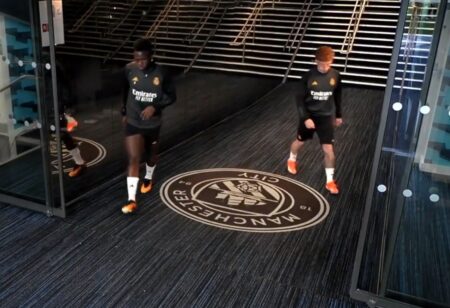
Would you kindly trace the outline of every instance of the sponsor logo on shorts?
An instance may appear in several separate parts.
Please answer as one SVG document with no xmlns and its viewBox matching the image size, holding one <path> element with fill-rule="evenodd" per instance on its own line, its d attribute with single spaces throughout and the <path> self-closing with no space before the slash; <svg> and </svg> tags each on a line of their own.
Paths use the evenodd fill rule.
<svg viewBox="0 0 450 308">
<path fill-rule="evenodd" d="M 169 208 L 182 215 L 198 222 L 221 228 L 251 232 L 285 232 L 309 228 L 323 221 L 329 213 L 329 205 L 323 196 L 313 189 L 302 183 L 286 177 L 260 171 L 240 169 L 208 169 L 193 171 L 177 175 L 166 181 L 161 187 L 160 194 L 163 201 Z"/>
</svg>

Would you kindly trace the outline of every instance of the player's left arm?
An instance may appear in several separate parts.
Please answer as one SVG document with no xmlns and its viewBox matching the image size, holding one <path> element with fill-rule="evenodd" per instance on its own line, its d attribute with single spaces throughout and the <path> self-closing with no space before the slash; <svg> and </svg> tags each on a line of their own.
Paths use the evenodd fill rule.
<svg viewBox="0 0 450 308">
<path fill-rule="evenodd" d="M 162 98 L 155 107 L 160 110 L 172 104 L 176 101 L 176 90 L 174 82 L 172 78 L 166 74 L 165 75 L 163 81 L 162 88 L 163 96 Z"/>
</svg>

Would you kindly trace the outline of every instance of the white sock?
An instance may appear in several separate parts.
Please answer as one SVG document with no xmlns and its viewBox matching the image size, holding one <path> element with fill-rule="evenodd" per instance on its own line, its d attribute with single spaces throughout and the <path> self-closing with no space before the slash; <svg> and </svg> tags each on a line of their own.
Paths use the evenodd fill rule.
<svg viewBox="0 0 450 308">
<path fill-rule="evenodd" d="M 146 166 L 146 172 L 145 179 L 147 179 L 151 180 L 152 178 L 153 173 L 156 166 L 157 165 L 149 166 L 147 163 Z"/>
<path fill-rule="evenodd" d="M 289 160 L 294 161 L 298 160 L 297 159 L 297 154 L 290 152 Z"/>
<path fill-rule="evenodd" d="M 82 159 L 80 151 L 78 147 L 75 148 L 69 151 L 69 152 L 73 158 L 75 162 L 77 165 L 81 165 L 85 164 L 85 161 Z"/>
<path fill-rule="evenodd" d="M 328 184 L 330 182 L 333 181 L 334 172 L 335 168 L 325 168 L 326 176 L 326 180 Z"/>
<path fill-rule="evenodd" d="M 131 200 L 135 201 L 136 199 L 136 195 L 137 187 L 139 179 L 138 177 L 127 177 L 128 198 L 128 200 Z"/>
</svg>

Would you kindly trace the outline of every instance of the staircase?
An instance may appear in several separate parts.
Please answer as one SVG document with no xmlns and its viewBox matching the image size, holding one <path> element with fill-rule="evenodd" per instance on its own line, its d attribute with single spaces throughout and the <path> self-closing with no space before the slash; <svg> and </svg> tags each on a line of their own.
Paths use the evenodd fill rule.
<svg viewBox="0 0 450 308">
<path fill-rule="evenodd" d="M 59 53 L 97 57 L 107 61 L 112 59 L 130 61 L 132 57 L 132 44 L 139 37 L 150 37 L 155 44 L 155 58 L 160 64 L 182 67 L 188 72 L 191 68 L 245 73 L 282 78 L 284 82 L 289 79 L 299 79 L 314 63 L 314 50 L 321 45 L 330 45 L 336 51 L 335 68 L 342 72 L 343 83 L 356 85 L 382 87 L 386 84 L 400 7 L 400 0 L 305 0 L 301 1 L 289 0 L 181 0 L 153 1 L 134 0 L 125 2 L 97 0 L 80 10 L 82 0 L 65 0 L 64 5 L 66 36 L 66 44 L 57 48 Z M 416 77 L 399 72 L 398 78 L 410 88 L 418 88 L 422 82 Z M 414 54 L 413 58 L 415 64 L 422 55 Z M 434 22 L 433 12 L 430 11 L 430 25 Z M 406 69 L 412 64 L 405 60 Z"/>
</svg>

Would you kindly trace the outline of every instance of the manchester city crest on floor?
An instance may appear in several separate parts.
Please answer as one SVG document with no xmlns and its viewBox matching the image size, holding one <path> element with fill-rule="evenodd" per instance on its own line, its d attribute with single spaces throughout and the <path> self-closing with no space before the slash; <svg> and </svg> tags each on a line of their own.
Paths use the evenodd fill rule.
<svg viewBox="0 0 450 308">
<path fill-rule="evenodd" d="M 323 196 L 313 189 L 302 183 L 289 178 L 274 174 L 254 170 L 236 169 L 203 169 L 177 175 L 166 181 L 162 186 L 160 192 L 161 198 L 166 205 L 176 212 L 193 220 L 213 226 L 240 231 L 255 232 L 285 232 L 308 228 L 318 224 L 326 218 L 329 212 L 329 205 Z"/>
</svg>

